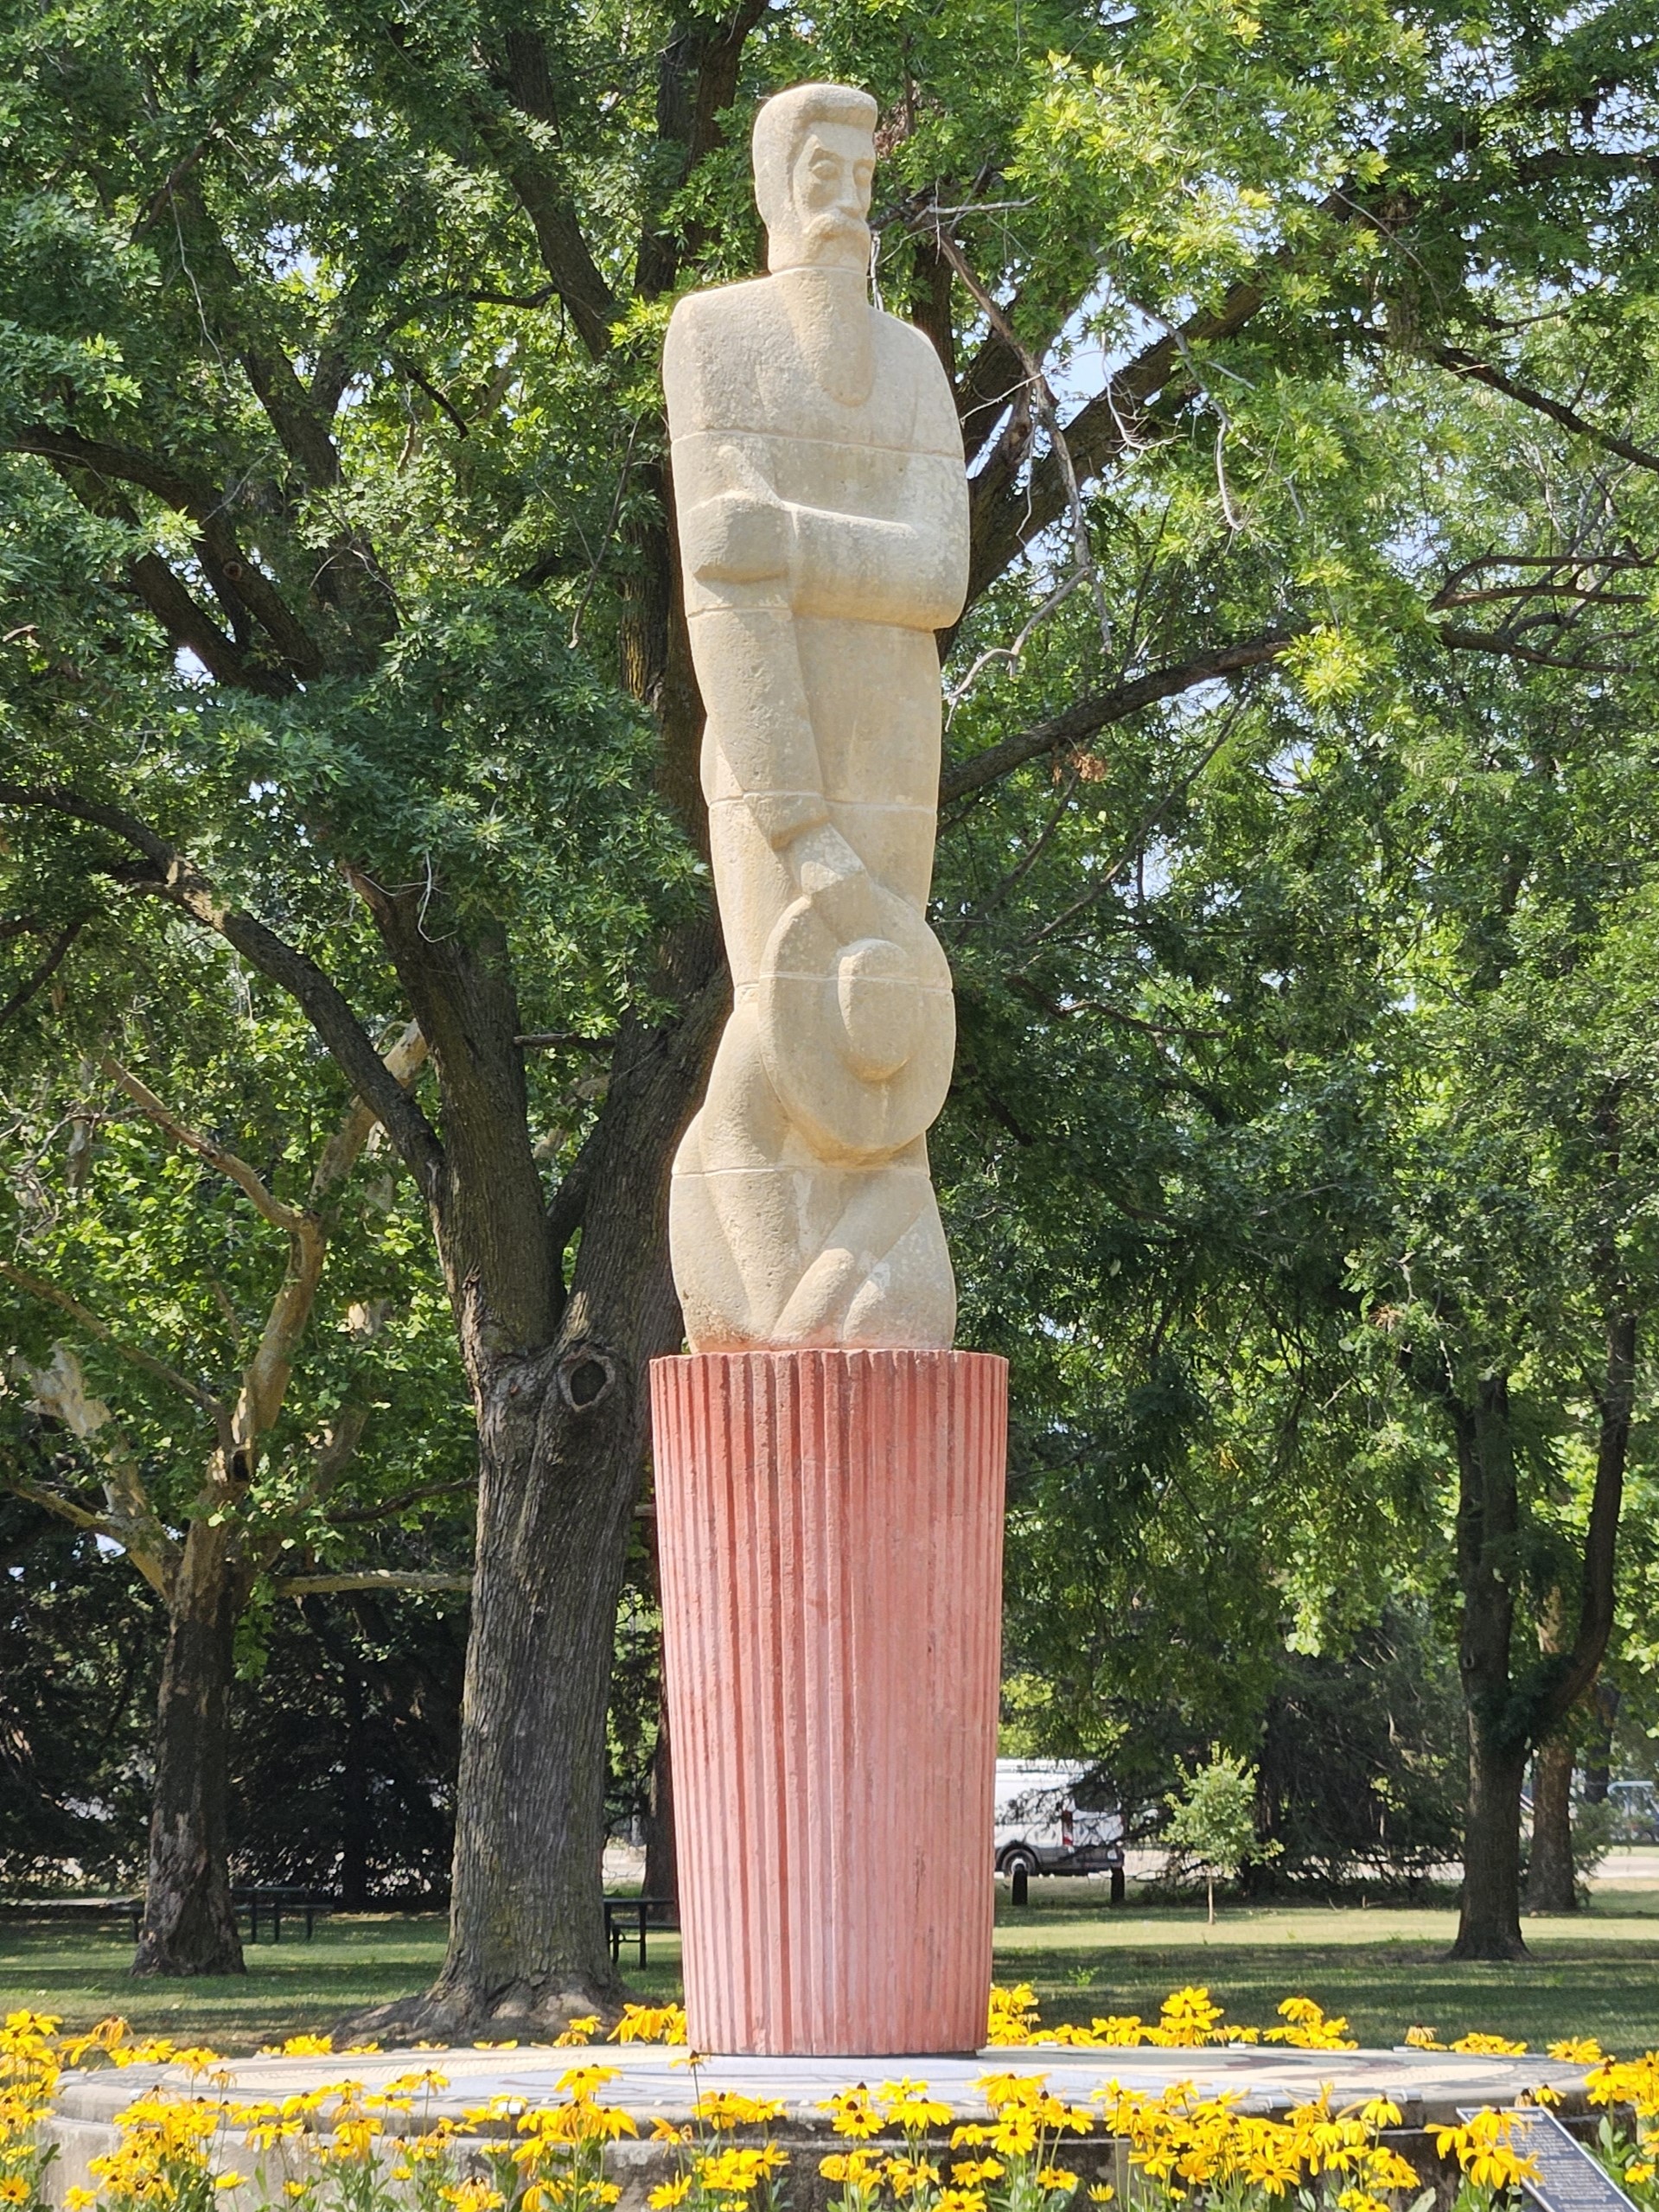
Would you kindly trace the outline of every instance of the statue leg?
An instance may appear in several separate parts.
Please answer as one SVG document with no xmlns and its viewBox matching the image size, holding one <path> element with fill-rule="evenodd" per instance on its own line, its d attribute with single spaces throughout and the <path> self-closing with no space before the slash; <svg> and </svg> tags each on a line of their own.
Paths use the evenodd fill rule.
<svg viewBox="0 0 1659 2212">
<path fill-rule="evenodd" d="M 882 1166 L 839 1172 L 848 1194 L 837 1218 L 777 1320 L 778 1340 L 785 1342 L 876 1344 L 932 1348 L 948 1347 L 954 1337 L 955 1310 L 954 1282 L 923 1146 L 919 1143 Z"/>
<path fill-rule="evenodd" d="M 798 1169 L 778 1165 L 789 1135 L 759 1049 L 757 1013 L 751 1001 L 739 999 L 718 1046 L 705 1104 L 687 1131 L 674 1165 L 670 1202 L 670 1254 L 690 1343 L 694 1350 L 729 1349 L 775 1341 L 777 1320 L 810 1255 L 802 1250 Z"/>
</svg>

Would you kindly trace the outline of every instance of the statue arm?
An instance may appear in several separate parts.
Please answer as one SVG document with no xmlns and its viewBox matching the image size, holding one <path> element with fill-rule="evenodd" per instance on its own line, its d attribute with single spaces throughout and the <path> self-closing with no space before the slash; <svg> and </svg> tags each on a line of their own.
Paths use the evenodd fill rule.
<svg viewBox="0 0 1659 2212">
<path fill-rule="evenodd" d="M 952 622 L 960 613 L 967 589 L 967 510 L 965 482 L 947 465 L 928 467 L 927 456 L 912 464 L 910 512 L 903 521 L 888 521 L 801 505 L 788 507 L 792 535 L 792 604 L 801 614 L 858 619 L 930 631 Z"/>
<path fill-rule="evenodd" d="M 695 440 L 676 449 L 677 474 L 684 478 L 680 512 L 682 552 L 694 605 L 772 606 L 803 615 L 863 620 L 929 631 L 954 621 L 960 611 L 967 585 L 967 516 L 966 486 L 959 469 L 928 455 L 911 459 L 903 519 L 890 520 L 782 500 L 763 473 L 753 443 L 734 438 Z"/>
</svg>

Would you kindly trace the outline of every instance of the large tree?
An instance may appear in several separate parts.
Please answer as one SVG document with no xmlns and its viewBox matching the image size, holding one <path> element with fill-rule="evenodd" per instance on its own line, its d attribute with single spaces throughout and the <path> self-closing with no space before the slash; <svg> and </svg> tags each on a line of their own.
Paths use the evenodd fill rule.
<svg viewBox="0 0 1659 2212">
<path fill-rule="evenodd" d="M 467 1587 L 464 1547 L 447 1569 L 377 1561 L 376 1532 L 414 1519 L 430 1497 L 472 1488 L 461 1424 L 446 1411 L 454 1357 L 409 1254 L 409 1225 L 385 1157 L 364 1161 L 376 1123 L 307 1049 L 307 1033 L 284 998 L 235 976 L 210 941 L 160 966 L 154 988 L 113 1020 L 92 993 L 86 1023 L 91 1052 L 125 1035 L 144 1055 L 142 1075 L 112 1053 L 26 1068 L 0 1092 L 6 1248 L 1 1252 L 0 1393 L 13 1414 L 0 1438 L 0 1483 L 105 1544 L 113 1574 L 134 1572 L 159 1601 L 166 1625 L 155 1733 L 145 1909 L 136 1973 L 235 1973 L 243 1964 L 228 1884 L 228 1782 L 233 1685 L 251 1600 L 363 1587 Z M 386 1055 L 393 1076 L 412 1081 L 424 1055 L 412 1029 Z"/>
</svg>

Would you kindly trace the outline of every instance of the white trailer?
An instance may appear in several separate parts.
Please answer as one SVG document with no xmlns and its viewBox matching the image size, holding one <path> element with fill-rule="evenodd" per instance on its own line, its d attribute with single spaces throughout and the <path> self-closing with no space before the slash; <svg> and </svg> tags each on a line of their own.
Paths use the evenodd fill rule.
<svg viewBox="0 0 1659 2212">
<path fill-rule="evenodd" d="M 993 1851 L 996 1871 L 1011 1877 L 1016 1873 L 1083 1874 L 1114 1870 L 1123 1866 L 1123 1824 L 1120 1811 L 1106 1801 L 1109 1794 L 1096 1781 L 1091 1787 L 1092 1763 L 1084 1761 L 998 1760 L 996 1768 Z"/>
</svg>

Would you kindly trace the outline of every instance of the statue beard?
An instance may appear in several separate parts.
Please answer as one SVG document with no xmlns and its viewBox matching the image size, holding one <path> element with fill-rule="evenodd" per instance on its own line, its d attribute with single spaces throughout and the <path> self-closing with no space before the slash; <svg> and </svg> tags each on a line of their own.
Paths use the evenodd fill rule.
<svg viewBox="0 0 1659 2212">
<path fill-rule="evenodd" d="M 832 210 L 808 219 L 801 226 L 801 238 L 812 259 L 815 259 L 827 249 L 839 245 L 845 241 L 857 241 L 859 249 L 861 267 L 868 267 L 871 247 L 871 233 L 867 223 Z"/>
</svg>

